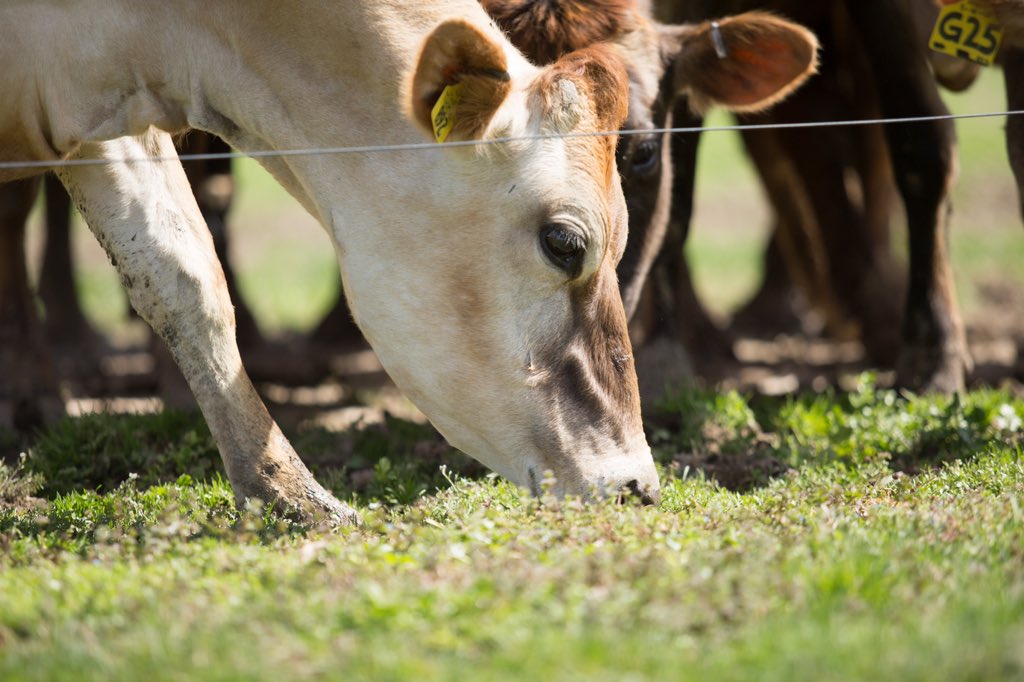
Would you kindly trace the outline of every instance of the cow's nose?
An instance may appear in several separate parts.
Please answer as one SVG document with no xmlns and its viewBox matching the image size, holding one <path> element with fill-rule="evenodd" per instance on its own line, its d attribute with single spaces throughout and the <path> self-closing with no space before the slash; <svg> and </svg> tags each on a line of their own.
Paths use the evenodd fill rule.
<svg viewBox="0 0 1024 682">
<path fill-rule="evenodd" d="M 648 486 L 641 487 L 637 479 L 633 479 L 624 485 L 620 494 L 620 500 L 625 501 L 632 499 L 637 500 L 643 505 L 657 505 L 660 501 L 660 486 L 652 489 Z"/>
</svg>

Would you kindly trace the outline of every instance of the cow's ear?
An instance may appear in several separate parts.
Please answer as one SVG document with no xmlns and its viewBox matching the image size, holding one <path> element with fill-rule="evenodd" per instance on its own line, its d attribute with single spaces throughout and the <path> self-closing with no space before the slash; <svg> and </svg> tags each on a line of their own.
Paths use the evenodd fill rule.
<svg viewBox="0 0 1024 682">
<path fill-rule="evenodd" d="M 505 55 L 500 45 L 466 20 L 452 20 L 439 25 L 424 42 L 413 76 L 409 95 L 412 118 L 438 141 L 477 139 L 482 135 L 494 113 L 505 99 L 510 89 L 510 82 Z"/>
<path fill-rule="evenodd" d="M 784 98 L 803 83 L 817 68 L 818 41 L 812 32 L 800 25 L 766 13 L 750 12 L 695 26 L 661 26 L 662 51 L 665 58 L 674 70 L 674 84 L 678 92 L 689 96 L 692 107 L 700 114 L 714 104 L 736 112 L 749 112 L 764 109 Z"/>
</svg>

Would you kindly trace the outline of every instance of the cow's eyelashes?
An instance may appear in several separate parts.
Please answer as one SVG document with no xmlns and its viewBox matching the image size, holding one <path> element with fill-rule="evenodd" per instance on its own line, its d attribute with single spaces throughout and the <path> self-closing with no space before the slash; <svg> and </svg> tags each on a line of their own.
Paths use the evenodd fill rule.
<svg viewBox="0 0 1024 682">
<path fill-rule="evenodd" d="M 552 223 L 544 226 L 540 233 L 540 241 L 542 249 L 548 259 L 571 278 L 577 277 L 581 273 L 586 250 L 586 239 L 578 230 L 566 224 L 560 223 Z"/>
</svg>

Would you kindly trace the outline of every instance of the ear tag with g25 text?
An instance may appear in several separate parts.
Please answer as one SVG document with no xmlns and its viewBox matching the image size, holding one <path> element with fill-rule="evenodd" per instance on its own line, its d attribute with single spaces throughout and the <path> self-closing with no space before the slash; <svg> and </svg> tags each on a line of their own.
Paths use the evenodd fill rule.
<svg viewBox="0 0 1024 682">
<path fill-rule="evenodd" d="M 445 87 L 433 108 L 431 114 L 434 134 L 437 142 L 444 142 L 453 128 L 455 121 L 455 110 L 461 97 L 462 87 L 461 82 Z"/>
<path fill-rule="evenodd" d="M 929 42 L 931 49 L 946 54 L 978 63 L 987 66 L 993 63 L 1002 40 L 1003 30 L 989 10 L 976 4 L 971 0 L 961 0 L 944 6 L 941 10 Z"/>
</svg>

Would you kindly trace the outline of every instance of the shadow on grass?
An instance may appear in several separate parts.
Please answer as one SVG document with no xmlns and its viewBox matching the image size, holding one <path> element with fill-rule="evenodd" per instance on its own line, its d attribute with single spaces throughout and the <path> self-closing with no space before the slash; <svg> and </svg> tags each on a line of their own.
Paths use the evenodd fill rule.
<svg viewBox="0 0 1024 682">
<path fill-rule="evenodd" d="M 1024 402 L 1003 391 L 979 390 L 961 397 L 917 396 L 878 388 L 867 374 L 853 393 L 830 392 L 781 398 L 747 398 L 735 392 L 692 390 L 669 395 L 647 419 L 648 435 L 657 459 L 677 477 L 701 475 L 732 491 L 747 491 L 764 486 L 794 468 L 840 463 L 854 468 L 882 463 L 893 471 L 914 474 L 949 461 L 971 458 L 993 444 L 1024 442 Z M 200 415 L 170 411 L 146 415 L 93 415 L 66 419 L 39 435 L 26 460 L 24 469 L 42 483 L 40 494 L 48 498 L 76 491 L 110 492 L 130 479 L 139 489 L 179 481 L 182 476 L 200 482 L 226 478 L 215 443 Z M 297 451 L 319 480 L 339 497 L 363 507 L 376 502 L 391 507 L 407 505 L 450 485 L 450 475 L 479 479 L 488 472 L 483 466 L 450 447 L 432 427 L 387 415 L 382 422 L 336 431 L 316 427 L 288 434 Z"/>
<path fill-rule="evenodd" d="M 695 470 L 729 490 L 744 492 L 763 486 L 794 468 L 840 462 L 852 467 L 883 462 L 893 471 L 913 475 L 948 462 L 972 458 L 994 444 L 1018 444 L 1024 441 L 1021 418 L 1024 413 L 1024 403 L 1004 390 L 978 390 L 962 396 L 923 396 L 877 388 L 871 375 L 862 376 L 855 391 L 845 393 L 829 392 L 782 397 L 746 397 L 737 393 L 695 389 L 667 396 L 648 419 L 650 439 L 660 461 L 684 476 Z"/>
</svg>

